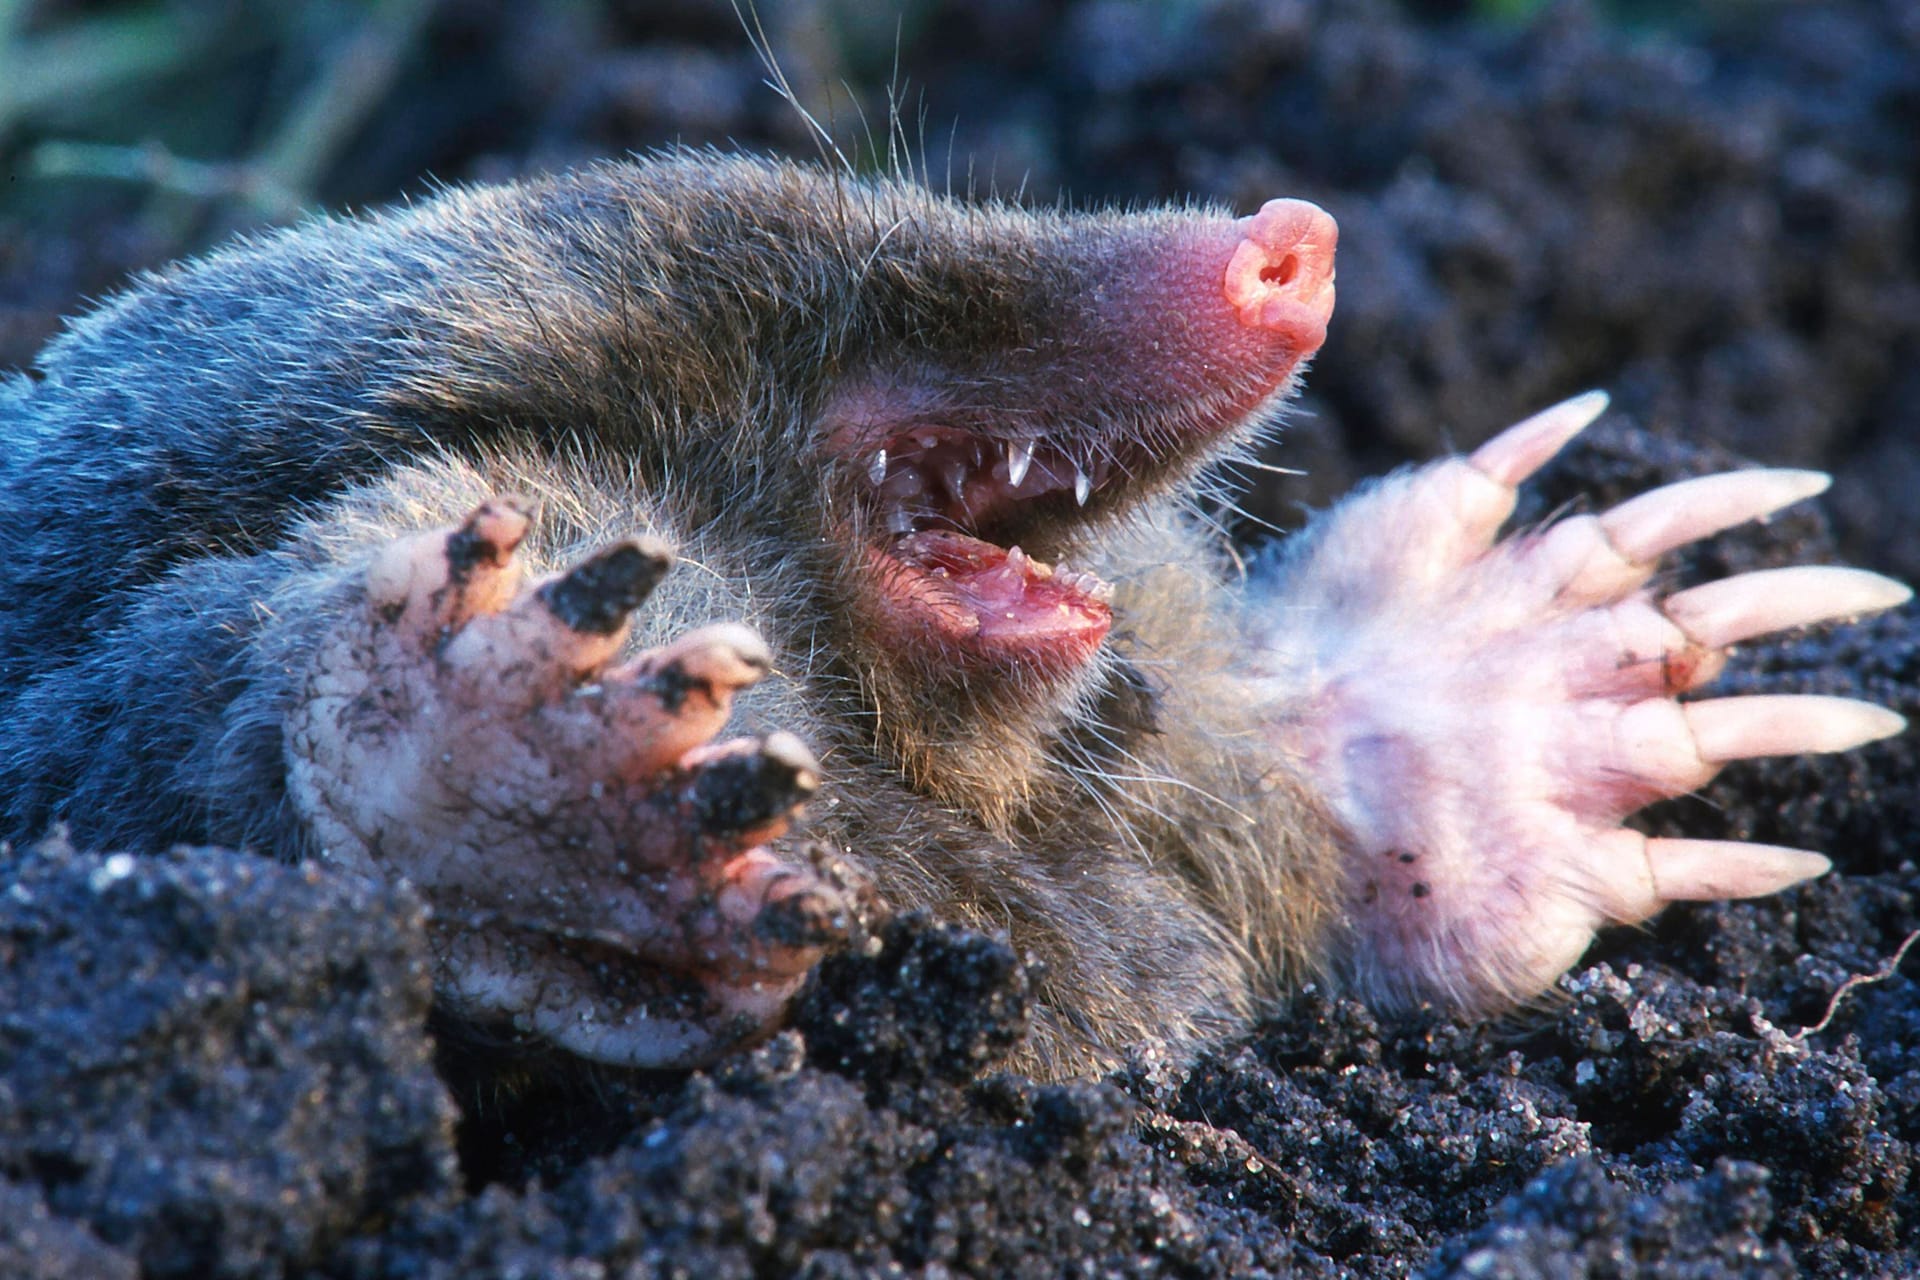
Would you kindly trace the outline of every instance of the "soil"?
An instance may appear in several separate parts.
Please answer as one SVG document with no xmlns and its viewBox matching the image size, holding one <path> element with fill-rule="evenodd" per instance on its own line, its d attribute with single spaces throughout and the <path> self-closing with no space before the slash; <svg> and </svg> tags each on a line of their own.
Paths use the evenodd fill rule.
<svg viewBox="0 0 1920 1280">
<path fill-rule="evenodd" d="M 1689 905 L 1604 938 L 1548 1002 L 1492 1025 L 1425 1014 L 1390 1022 L 1360 1003 L 1312 988 L 1194 1065 L 1143 1059 L 1107 1080 L 1043 1086 L 997 1067 L 1024 1030 L 1031 974 L 1004 942 L 910 917 L 822 968 L 788 1032 L 710 1071 L 653 1077 L 559 1071 L 484 1090 L 434 1045 L 418 902 L 218 849 L 138 859 L 48 845 L 15 853 L 0 905 L 0 1276 L 953 1275 L 1893 1276 L 1919 1273 L 1920 961 L 1893 963 L 1920 922 L 1920 749 L 1912 735 L 1846 756 L 1752 764 L 1644 818 L 1650 830 L 1801 845 L 1830 853 L 1835 875 L 1757 903 Z M 1341 306 L 1304 403 L 1270 460 L 1311 474 L 1251 485 L 1241 528 L 1253 540 L 1384 466 L 1470 444 L 1531 409 L 1593 384 L 1613 390 L 1618 412 L 1535 487 L 1529 514 L 1607 501 L 1742 457 L 1836 472 L 1823 505 L 1700 549 L 1675 579 L 1790 561 L 1850 561 L 1920 581 L 1920 2 L 1661 10 L 1551 6 L 1524 19 L 1356 1 L 923 0 L 896 19 L 825 1 L 764 7 L 768 36 L 798 92 L 845 80 L 834 121 L 882 164 L 892 72 L 913 164 L 934 182 L 1084 202 L 1201 197 L 1249 209 L 1273 193 L 1320 200 L 1342 222 Z M 389 199 L 440 179 L 496 178 L 674 140 L 809 151 L 806 129 L 772 91 L 726 0 L 440 6 L 397 42 L 363 119 L 303 172 L 301 198 L 331 206 Z M 51 123 L 0 124 L 0 365 L 20 366 L 82 297 L 258 218 L 257 145 L 235 140 L 229 187 L 210 195 L 34 176 Z M 1920 715 L 1920 608 L 1750 649 L 1723 681 L 1727 689 L 1847 692 Z M 242 4 L 254 38 L 211 42 L 193 92 L 239 121 L 269 118 L 298 66 L 288 34 Z M 35 20 L 50 31 L 104 8 L 47 4 Z"/>
</svg>

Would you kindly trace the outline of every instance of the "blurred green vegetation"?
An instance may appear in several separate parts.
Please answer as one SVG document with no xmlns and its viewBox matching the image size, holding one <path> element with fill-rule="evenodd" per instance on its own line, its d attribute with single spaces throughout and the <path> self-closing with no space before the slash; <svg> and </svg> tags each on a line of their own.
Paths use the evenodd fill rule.
<svg viewBox="0 0 1920 1280">
<path fill-rule="evenodd" d="M 11 180 L 0 211 L 23 213 L 19 202 L 30 199 L 42 217 L 60 217 L 75 200 L 99 199 L 99 193 L 34 179 L 93 179 L 126 184 L 156 197 L 152 215 L 179 220 L 210 204 L 228 208 L 236 221 L 288 219 L 320 198 L 322 181 L 389 92 L 406 63 L 436 0 L 369 0 L 280 4 L 179 0 L 94 4 L 0 0 L 0 150 Z"/>
<path fill-rule="evenodd" d="M 321 200 L 367 198 L 339 168 L 349 146 L 366 133 L 399 84 L 430 70 L 446 50 L 422 47 L 429 22 L 440 25 L 439 39 L 472 44 L 494 34 L 645 26 L 654 8 L 664 28 L 734 21 L 728 1 L 663 0 L 659 5 L 603 0 L 263 0 L 0 0 L 0 156 L 12 181 L 0 204 L 19 201 L 21 177 L 93 178 L 142 184 L 195 201 L 225 201 L 273 220 Z M 757 7 L 770 28 L 786 10 L 803 8 L 816 27 L 809 40 L 837 74 L 880 86 L 942 51 L 918 46 L 940 4 L 937 0 L 760 0 Z M 1598 10 L 1622 23 L 1688 25 L 1715 11 L 1756 6 L 1767 0 L 1694 0 L 1679 4 L 1607 0 Z M 1406 7 L 1428 18 L 1509 21 L 1527 20 L 1559 0 L 1405 0 Z M 1141 0 L 1172 13 L 1194 7 L 1194 0 Z M 498 86 L 475 82 L 470 92 L 484 98 Z M 577 51 L 582 37 L 554 40 Z"/>
</svg>

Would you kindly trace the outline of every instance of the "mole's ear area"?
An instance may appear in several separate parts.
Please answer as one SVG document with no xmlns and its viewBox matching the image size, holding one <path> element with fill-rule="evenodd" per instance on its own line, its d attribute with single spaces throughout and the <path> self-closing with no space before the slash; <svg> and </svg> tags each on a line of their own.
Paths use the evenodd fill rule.
<svg viewBox="0 0 1920 1280">
<path fill-rule="evenodd" d="M 1328 512 L 1298 541 L 1265 608 L 1249 621 L 1257 694 L 1271 705 L 1272 744 L 1325 796 L 1345 828 L 1346 966 L 1368 989 L 1396 1001 L 1432 1000 L 1486 1013 L 1539 994 L 1578 959 L 1599 926 L 1648 918 L 1671 901 L 1766 895 L 1826 871 L 1828 860 L 1812 852 L 1732 842 L 1650 839 L 1619 824 L 1640 806 L 1701 787 L 1732 759 L 1847 750 L 1903 731 L 1903 717 L 1868 703 L 1835 697 L 1761 696 L 1676 700 L 1719 674 L 1729 645 L 1774 631 L 1888 609 L 1912 598 L 1904 585 L 1857 569 L 1803 567 L 1751 573 L 1659 598 L 1646 588 L 1665 552 L 1820 493 L 1828 478 L 1815 472 L 1749 469 L 1661 487 L 1602 514 L 1576 516 L 1497 542 L 1495 534 L 1514 509 L 1515 487 L 1605 408 L 1605 396 L 1589 393 L 1512 428 L 1471 455 L 1389 477 Z"/>
</svg>

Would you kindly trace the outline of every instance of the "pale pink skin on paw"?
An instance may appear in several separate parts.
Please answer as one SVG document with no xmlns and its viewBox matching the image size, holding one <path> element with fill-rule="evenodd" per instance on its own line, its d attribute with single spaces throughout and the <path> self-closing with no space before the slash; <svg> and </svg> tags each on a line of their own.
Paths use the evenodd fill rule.
<svg viewBox="0 0 1920 1280">
<path fill-rule="evenodd" d="M 1910 598 L 1905 586 L 1863 571 L 1808 567 L 1742 575 L 1660 599 L 1646 589 L 1663 552 L 1820 492 L 1824 475 L 1771 469 L 1727 473 L 1664 487 L 1598 516 L 1577 516 L 1496 542 L 1520 483 L 1604 409 L 1605 397 L 1591 392 L 1519 424 L 1472 454 L 1388 477 L 1337 506 L 1304 535 L 1269 597 L 1252 610 L 1249 636 L 1276 750 L 1315 785 L 1346 834 L 1346 931 L 1339 965 L 1368 991 L 1399 1004 L 1428 1000 L 1469 1012 L 1490 1013 L 1540 994 L 1577 961 L 1600 926 L 1646 919 L 1671 901 L 1766 895 L 1827 870 L 1826 858 L 1799 850 L 1726 842 L 1649 839 L 1619 825 L 1636 808 L 1702 786 L 1730 759 L 1848 749 L 1904 729 L 1902 718 L 1874 705 L 1824 696 L 1675 700 L 1718 674 L 1728 645 L 1775 630 L 1884 609 Z"/>
<path fill-rule="evenodd" d="M 753 631 L 735 624 L 706 627 L 620 662 L 629 616 L 670 561 L 658 548 L 619 543 L 549 580 L 524 585 L 514 550 L 529 525 L 526 509 L 506 498 L 487 503 L 459 527 L 399 539 L 374 555 L 363 599 L 322 646 L 287 728 L 290 790 L 327 860 L 367 875 L 410 881 L 430 904 L 439 993 L 456 1011 L 593 1059 L 637 1067 L 697 1064 L 766 1032 L 848 918 L 838 890 L 767 850 L 819 783 L 817 763 L 791 734 L 713 744 L 736 692 L 766 672 L 771 655 Z"/>
</svg>

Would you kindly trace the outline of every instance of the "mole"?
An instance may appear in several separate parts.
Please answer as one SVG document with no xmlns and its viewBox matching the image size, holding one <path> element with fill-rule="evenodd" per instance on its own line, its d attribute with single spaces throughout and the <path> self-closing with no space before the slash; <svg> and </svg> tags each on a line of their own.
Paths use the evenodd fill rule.
<svg viewBox="0 0 1920 1280">
<path fill-rule="evenodd" d="M 1393 1008 L 1427 1002 L 1483 1016 L 1538 998 L 1608 923 L 1644 920 L 1672 901 L 1770 894 L 1827 868 L 1812 851 L 1640 836 L 1621 819 L 1746 757 L 1843 750 L 1901 731 L 1901 717 L 1868 703 L 1817 696 L 1698 697 L 1734 644 L 1768 632 L 1898 605 L 1905 587 L 1861 570 L 1809 566 L 1745 574 L 1661 597 L 1650 586 L 1664 552 L 1819 493 L 1817 472 L 1739 469 L 1502 536 L 1522 482 L 1606 407 L 1598 392 L 1550 408 L 1473 451 L 1373 481 L 1238 571 L 1199 508 L 1210 473 L 1274 431 L 1334 311 L 1336 223 L 1312 203 L 1276 198 L 1248 217 L 1197 206 L 1122 213 L 1034 210 L 768 159 L 680 150 L 255 236 L 142 278 L 71 325 L 0 389 L 0 837 L 26 842 L 63 823 L 76 844 L 136 852 L 213 842 L 411 885 L 424 899 L 439 1008 L 497 1044 L 623 1067 L 696 1066 L 768 1034 L 821 957 L 848 937 L 859 897 L 998 932 L 1038 963 L 1034 1030 L 1020 1065 L 1050 1078 L 1104 1069 L 1139 1044 L 1190 1055 L 1311 977 Z"/>
</svg>

